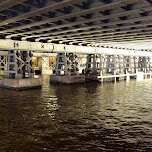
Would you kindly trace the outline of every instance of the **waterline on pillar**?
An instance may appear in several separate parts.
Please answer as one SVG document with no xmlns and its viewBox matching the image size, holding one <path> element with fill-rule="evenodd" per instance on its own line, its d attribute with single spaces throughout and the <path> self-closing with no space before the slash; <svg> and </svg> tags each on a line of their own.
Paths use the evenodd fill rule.
<svg viewBox="0 0 152 152">
<path fill-rule="evenodd" d="M 8 51 L 8 55 L 7 70 L 7 77 L 5 78 L 1 78 L 0 82 L 0 86 L 2 87 L 16 89 L 21 89 L 30 88 L 41 87 L 41 79 L 39 78 L 34 78 L 34 71 L 32 59 L 33 56 L 32 51 L 26 51 L 14 50 L 10 50 L 12 51 Z"/>
</svg>

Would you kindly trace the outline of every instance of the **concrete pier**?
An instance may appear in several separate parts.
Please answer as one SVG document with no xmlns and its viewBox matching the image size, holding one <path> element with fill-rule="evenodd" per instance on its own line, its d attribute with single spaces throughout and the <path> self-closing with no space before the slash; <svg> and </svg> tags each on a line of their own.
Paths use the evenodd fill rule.
<svg viewBox="0 0 152 152">
<path fill-rule="evenodd" d="M 12 79 L 4 78 L 0 78 L 0 87 L 14 89 L 18 90 L 23 89 L 36 88 L 40 88 L 41 86 L 41 80 L 40 78 L 36 78 L 20 79 Z"/>
<path fill-rule="evenodd" d="M 31 88 L 40 87 L 41 85 L 41 79 L 39 78 L 34 78 L 34 72 L 32 59 L 33 55 L 31 51 L 26 51 L 14 50 L 10 50 L 12 51 L 8 51 L 7 72 L 7 74 L 6 76 L 1 78 L 0 82 L 0 86 L 2 87 L 14 89 L 22 89 Z"/>
<path fill-rule="evenodd" d="M 104 82 L 108 81 L 114 82 L 124 80 L 128 81 L 133 78 L 133 79 L 142 80 L 143 80 L 145 76 L 146 79 L 149 74 L 151 79 L 151 75 L 150 72 L 146 73 L 147 69 L 149 72 L 151 69 L 151 65 L 150 58 L 147 59 L 146 57 L 140 57 L 120 55 L 108 55 L 92 54 L 88 54 L 86 57 L 86 62 L 84 70 L 80 72 L 79 67 L 79 62 L 78 55 L 75 55 L 71 53 L 70 54 L 66 53 L 59 53 L 57 56 L 56 60 L 56 64 L 55 75 L 50 76 L 50 82 L 53 83 L 68 83 L 66 84 L 79 83 L 93 81 L 99 81 Z M 137 71 L 140 70 L 140 72 Z"/>
<path fill-rule="evenodd" d="M 50 78 L 50 83 L 62 83 L 67 84 L 80 83 L 84 83 L 85 81 L 85 77 L 84 75 L 80 75 L 79 73 L 79 69 L 78 58 L 77 54 L 71 53 L 60 53 L 57 55 L 56 62 L 55 75 L 51 75 Z"/>
</svg>

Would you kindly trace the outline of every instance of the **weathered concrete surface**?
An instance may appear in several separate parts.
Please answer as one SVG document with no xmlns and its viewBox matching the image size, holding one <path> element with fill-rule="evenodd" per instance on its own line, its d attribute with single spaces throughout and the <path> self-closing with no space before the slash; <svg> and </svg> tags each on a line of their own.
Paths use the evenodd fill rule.
<svg viewBox="0 0 152 152">
<path fill-rule="evenodd" d="M 32 88 L 41 87 L 41 79 L 39 78 L 34 78 L 20 79 L 12 79 L 4 78 L 0 78 L 0 86 L 2 87 L 16 89 L 21 89 Z"/>
<path fill-rule="evenodd" d="M 84 75 L 74 76 L 61 76 L 51 75 L 50 78 L 50 83 L 58 83 L 69 84 L 80 83 L 84 83 L 85 81 L 85 76 Z"/>
</svg>

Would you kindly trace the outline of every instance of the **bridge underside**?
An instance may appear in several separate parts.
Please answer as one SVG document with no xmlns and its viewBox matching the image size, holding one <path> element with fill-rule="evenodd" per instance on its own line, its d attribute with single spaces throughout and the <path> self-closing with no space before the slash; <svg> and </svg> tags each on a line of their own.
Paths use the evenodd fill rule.
<svg viewBox="0 0 152 152">
<path fill-rule="evenodd" d="M 79 59 L 81 55 L 86 56 L 85 70 L 84 74 L 90 76 L 90 74 L 98 75 L 100 70 L 100 75 L 110 74 L 114 75 L 127 74 L 128 72 L 137 73 L 138 70 L 145 73 L 148 71 L 151 78 L 152 65 L 151 61 L 152 55 L 152 42 L 151 44 L 152 37 L 152 1 L 148 0 L 19 0 L 0 0 L 0 63 L 1 71 L 7 71 L 7 78 L 14 79 L 14 84 L 20 85 L 25 84 L 19 80 L 28 78 L 29 84 L 40 85 L 40 81 L 35 79 L 34 78 L 34 69 L 32 60 L 33 56 L 51 56 L 56 58 L 55 69 L 54 74 L 60 78 L 60 75 L 71 76 L 76 76 L 76 79 L 81 79 L 83 81 L 84 77 L 79 77 Z M 2 84 L 7 85 L 8 80 L 4 80 Z"/>
<path fill-rule="evenodd" d="M 69 44 L 76 45 L 95 45 L 107 47 L 122 48 L 136 49 L 147 50 L 151 50 L 152 28 L 152 2 L 149 0 L 82 0 L 19 0 L 21 1 L 13 0 L 0 0 L 0 39 L 24 40 L 25 41 L 55 43 Z"/>
</svg>

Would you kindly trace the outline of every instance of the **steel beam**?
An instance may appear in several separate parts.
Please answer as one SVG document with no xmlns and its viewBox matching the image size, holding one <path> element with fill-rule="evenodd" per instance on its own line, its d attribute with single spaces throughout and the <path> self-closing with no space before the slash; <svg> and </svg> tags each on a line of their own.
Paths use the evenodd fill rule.
<svg viewBox="0 0 152 152">
<path fill-rule="evenodd" d="M 105 20 L 110 19 L 117 18 L 125 16 L 135 15 L 152 10 L 152 7 L 148 7 L 144 9 L 137 9 L 129 11 L 113 14 L 112 15 L 100 16 L 95 18 L 79 21 L 75 23 L 71 23 L 67 25 L 68 24 L 64 24 L 64 27 L 67 27 L 72 26 L 70 27 L 77 25 L 82 24 L 80 25 L 85 24 L 91 22 L 95 22 L 99 20 Z M 75 32 L 81 30 L 88 30 L 92 28 L 97 28 L 109 25 L 107 22 L 106 24 L 96 25 L 82 27 L 74 29 L 65 30 L 63 31 L 51 32 L 50 35 L 59 34 L 64 33 L 62 34 L 62 38 L 64 36 L 63 34 L 66 34 L 68 32 Z M 48 37 L 43 37 L 38 39 L 44 39 L 50 37 L 48 33 L 44 34 L 40 34 L 42 33 L 38 34 L 34 35 L 36 36 L 31 35 L 33 36 L 26 36 L 21 39 L 26 40 L 28 38 L 32 38 L 40 36 L 46 36 Z M 8 38 L 11 38 L 9 37 L 20 35 L 33 33 L 37 32 L 41 32 L 42 30 L 43 29 L 39 29 L 39 30 L 27 32 L 9 35 Z M 135 19 L 129 19 L 125 21 L 135 22 L 137 18 L 138 22 L 139 21 L 148 19 L 152 19 L 152 17 L 148 17 L 150 16 L 146 17 L 145 16 L 143 20 L 143 17 L 133 18 Z M 119 21 L 115 22 L 109 23 L 115 25 L 124 23 L 124 21 Z M 46 28 L 45 31 L 49 31 L 48 32 L 53 29 L 57 29 L 57 27 L 49 27 L 51 28 Z M 138 25 L 133 25 L 134 27 L 137 26 L 137 27 L 140 25 L 136 24 Z M 118 26 L 117 29 L 119 28 Z M 43 30 L 44 32 L 44 29 Z"/>
<path fill-rule="evenodd" d="M 21 3 L 27 0 L 2 0 L 5 2 L 0 3 L 0 11 L 2 11 L 9 8 Z"/>
<path fill-rule="evenodd" d="M 54 5 L 47 6 L 43 8 L 30 12 L 26 13 L 22 15 L 11 18 L 7 20 L 4 20 L 4 21 L 0 23 L 0 26 L 2 26 L 6 24 L 7 24 L 21 20 L 33 17 L 33 16 L 37 16 L 37 15 L 46 13 L 50 11 L 50 10 L 53 11 L 61 8 L 66 7 L 70 5 L 73 5 L 77 3 L 80 3 L 80 1 L 83 2 L 83 1 L 87 1 L 88 0 L 65 0 L 63 1 L 58 3 L 52 4 Z M 21 1 L 26 1 L 24 0 L 23 0 Z"/>
<path fill-rule="evenodd" d="M 111 9 L 114 9 L 122 7 L 128 5 L 126 4 L 130 4 L 138 2 L 142 2 L 144 0 L 125 0 L 122 2 L 116 2 L 105 5 L 100 6 L 92 8 L 86 10 L 80 11 L 65 15 L 60 16 L 53 18 L 47 19 L 42 21 L 36 22 L 26 25 L 20 26 L 21 27 L 17 27 L 10 29 L 4 31 L 6 32 L 10 32 L 12 31 L 24 29 L 33 27 L 34 26 L 38 26 L 49 23 L 58 21 L 60 20 L 69 19 L 73 17 L 79 17 L 83 15 L 86 15 L 92 13 L 103 11 Z"/>
<path fill-rule="evenodd" d="M 128 55 L 135 56 L 145 56 L 150 57 L 152 56 L 152 52 L 140 51 L 134 50 L 116 49 L 106 48 L 98 47 L 80 46 L 71 45 L 57 44 L 48 43 L 32 42 L 23 41 L 5 40 L 0 40 L 0 50 L 20 50 L 40 52 L 57 53 L 67 52 L 68 53 L 73 53 L 90 54 L 100 54 L 115 55 L 119 55 L 130 56 Z"/>
<path fill-rule="evenodd" d="M 47 28 L 45 28 L 45 31 L 49 31 L 54 29 L 58 29 L 66 27 L 70 27 L 78 25 L 87 24 L 85 23 L 95 22 L 99 20 L 102 20 L 116 18 L 128 15 L 135 15 L 137 13 L 141 13 L 150 9 L 152 9 L 151 7 L 147 7 L 149 8 L 142 9 L 138 9 L 131 11 L 124 12 L 111 15 L 101 16 L 93 18 L 72 23 L 65 24 L 61 25 L 54 26 Z M 112 27 L 118 24 L 124 24 L 136 22 L 143 21 L 147 20 L 151 20 L 152 18 L 151 16 L 146 16 L 148 17 L 141 17 L 125 20 L 114 22 L 107 23 L 103 23 L 102 26 L 96 25 L 87 26 L 81 27 L 75 29 L 65 30 L 62 32 L 60 30 L 60 33 L 73 32 L 75 31 L 75 32 L 79 30 L 88 30 L 92 28 L 97 28 L 105 26 L 112 26 Z M 32 31 L 17 33 L 6 36 L 6 38 L 9 38 L 20 35 L 24 35 L 33 33 L 38 33 L 44 31 L 44 30 L 44 29 L 38 29 L 34 30 L 34 28 Z M 32 36 L 23 37 L 23 41 L 24 40 L 28 38 L 37 37 L 38 35 L 45 36 L 45 34 L 40 34 L 33 36 L 33 34 L 32 35 Z M 52 32 L 51 35 L 54 34 L 58 34 L 58 30 L 57 32 Z M 3 33 L 8 32 L 8 30 L 3 30 L 5 31 L 0 31 Z M 131 25 L 137 27 L 141 25 L 136 24 L 138 25 Z M 124 26 L 120 28 L 126 28 L 128 27 Z M 147 26 L 144 24 L 142 24 L 142 26 Z M 149 22 L 150 25 L 150 21 Z"/>
</svg>

